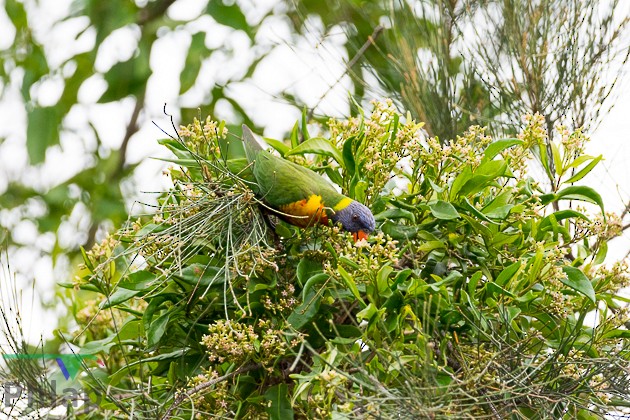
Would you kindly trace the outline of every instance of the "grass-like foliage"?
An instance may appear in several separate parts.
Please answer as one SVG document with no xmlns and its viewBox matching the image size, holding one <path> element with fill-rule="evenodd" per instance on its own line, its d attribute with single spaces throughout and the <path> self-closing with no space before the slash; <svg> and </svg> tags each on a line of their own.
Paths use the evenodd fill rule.
<svg viewBox="0 0 630 420">
<path fill-rule="evenodd" d="M 318 138 L 310 135 L 305 120 L 295 126 L 289 142 L 268 141 L 280 155 L 328 176 L 345 194 L 371 207 L 377 221 L 377 233 L 356 243 L 336 225 L 299 229 L 280 220 L 249 188 L 252 177 L 239 139 L 209 119 L 181 128 L 178 138 L 162 141 L 173 152 L 172 189 L 161 195 L 154 215 L 141 217 L 84 254 L 84 264 L 67 287 L 77 328 L 63 333 L 77 353 L 98 355 L 103 365 L 87 360 L 79 379 L 94 400 L 72 414 L 79 417 L 198 418 L 482 418 L 601 418 L 630 404 L 627 300 L 617 293 L 630 283 L 625 264 L 603 265 L 609 239 L 620 233 L 619 218 L 604 211 L 598 192 L 577 184 L 601 159 L 583 154 L 584 134 L 558 128 L 552 156 L 547 156 L 545 121 L 538 115 L 528 116 L 517 138 L 492 139 L 478 126 L 447 142 L 424 136 L 421 125 L 386 102 L 375 103 L 372 112 L 342 121 L 330 119 Z M 544 191 L 527 173 L 534 152 L 555 181 L 553 192 Z"/>
</svg>

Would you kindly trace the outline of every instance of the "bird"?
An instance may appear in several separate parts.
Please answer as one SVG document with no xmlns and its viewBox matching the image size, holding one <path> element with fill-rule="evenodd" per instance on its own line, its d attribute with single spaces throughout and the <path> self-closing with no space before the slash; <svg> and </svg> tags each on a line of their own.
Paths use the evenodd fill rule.
<svg viewBox="0 0 630 420">
<path fill-rule="evenodd" d="M 247 160 L 252 169 L 254 182 L 251 186 L 255 194 L 273 209 L 277 211 L 280 218 L 293 225 L 304 228 L 317 224 L 340 223 L 343 229 L 351 233 L 356 241 L 367 238 L 375 229 L 375 218 L 368 207 L 338 192 L 329 181 L 313 171 L 270 153 L 267 148 L 246 125 L 243 125 L 243 141 Z"/>
</svg>

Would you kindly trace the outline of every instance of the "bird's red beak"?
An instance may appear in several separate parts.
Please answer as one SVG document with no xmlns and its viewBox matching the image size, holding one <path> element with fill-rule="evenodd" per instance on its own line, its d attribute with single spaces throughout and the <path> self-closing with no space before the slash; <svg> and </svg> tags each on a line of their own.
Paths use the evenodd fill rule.
<svg viewBox="0 0 630 420">
<path fill-rule="evenodd" d="M 362 230 L 358 230 L 360 231 L 354 232 L 352 234 L 355 241 L 356 242 L 363 239 L 367 240 L 369 234 Z"/>
</svg>

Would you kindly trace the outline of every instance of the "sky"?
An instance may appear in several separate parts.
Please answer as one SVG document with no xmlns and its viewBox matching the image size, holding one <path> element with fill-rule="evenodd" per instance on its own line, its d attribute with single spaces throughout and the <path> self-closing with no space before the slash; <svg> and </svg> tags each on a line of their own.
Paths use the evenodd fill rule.
<svg viewBox="0 0 630 420">
<path fill-rule="evenodd" d="M 263 26 L 259 35 L 272 51 L 254 74 L 250 83 L 232 86 L 231 93 L 254 118 L 256 125 L 263 127 L 265 136 L 278 138 L 288 131 L 299 117 L 300 111 L 278 99 L 280 92 L 289 88 L 312 107 L 326 94 L 318 110 L 322 115 L 343 116 L 349 111 L 346 101 L 349 83 L 342 60 L 347 59 L 343 44 L 345 37 L 340 29 L 325 37 L 321 36 L 323 29 L 316 20 L 309 21 L 311 31 L 304 37 L 294 39 L 286 22 L 279 18 L 270 18 Z M 164 135 L 153 123 L 168 129 L 171 124 L 162 112 L 165 103 L 167 108 L 192 104 L 217 83 L 224 83 L 233 74 L 242 70 L 250 58 L 246 53 L 205 63 L 194 88 L 178 102 L 179 78 L 190 37 L 184 30 L 164 35 L 156 43 L 150 62 L 154 73 L 149 83 L 146 113 L 139 131 L 132 138 L 128 152 L 130 163 L 140 163 L 132 182 L 127 185 L 127 196 L 142 199 L 144 192 L 163 190 L 168 187 L 168 180 L 162 176 L 163 163 L 151 158 L 166 156 L 166 151 L 155 142 Z M 20 105 L 19 92 L 6 91 L 0 103 L 0 138 L 6 138 L 0 146 L 0 192 L 7 179 L 19 174 L 26 182 L 47 187 L 70 177 L 84 165 L 89 157 L 85 152 L 86 137 L 70 133 L 63 136 L 59 147 L 54 147 L 48 152 L 46 164 L 41 168 L 24 170 L 27 159 L 25 145 L 26 112 Z M 627 68 L 617 89 L 613 108 L 594 132 L 586 153 L 604 156 L 604 164 L 587 176 L 582 182 L 593 187 L 603 196 L 607 210 L 620 212 L 630 196 L 630 78 Z M 89 119 L 101 134 L 105 147 L 115 149 L 120 145 L 134 103 L 130 99 L 120 104 L 98 104 L 97 100 L 105 88 L 104 80 L 94 77 L 78 94 L 83 107 L 68 118 L 69 127 L 81 129 Z M 11 254 L 12 269 L 31 273 L 36 279 L 35 290 L 44 300 L 52 298 L 54 285 L 67 267 L 60 266 L 55 273 L 50 257 L 35 257 L 52 247 L 55 238 L 50 235 L 39 236 L 33 223 L 23 222 L 16 226 L 14 233 L 23 242 L 31 246 Z M 45 41 L 50 61 L 59 63 L 66 59 L 73 49 L 80 50 L 90 47 L 89 32 L 68 46 L 68 36 L 80 31 L 82 22 L 72 20 L 52 26 L 65 14 L 71 0 L 40 0 L 41 9 L 32 16 L 38 23 L 36 35 Z M 133 29 L 120 29 L 102 47 L 95 67 L 104 72 L 116 62 L 130 57 L 133 52 Z M 244 35 L 221 28 L 207 16 L 188 24 L 187 29 L 212 28 L 212 37 L 207 37 L 206 44 L 228 44 L 239 50 L 246 50 L 249 42 Z M 205 3 L 193 0 L 178 0 L 168 11 L 175 19 L 191 19 L 197 16 Z M 613 261 L 624 257 L 630 248 L 630 231 L 613 241 L 609 249 L 609 260 Z M 62 230 L 61 238 L 69 243 L 76 239 L 75 230 L 86 227 L 87 221 L 78 212 Z M 53 103 L 60 93 L 60 85 L 52 81 L 38 87 L 42 104 Z M 6 17 L 0 8 L 0 49 L 5 48 L 12 36 Z M 248 16 L 253 20 L 275 5 L 275 0 L 256 1 Z M 27 289 L 25 297 L 26 304 L 35 306 L 29 313 L 35 319 L 42 317 L 42 310 L 29 297 Z M 232 115 L 230 106 L 219 106 L 216 117 L 229 120 Z M 36 330 L 31 332 L 38 337 L 41 324 L 25 322 Z M 11 277 L 11 273 L 4 273 L 3 278 Z M 629 38 L 623 44 L 630 45 Z"/>
</svg>

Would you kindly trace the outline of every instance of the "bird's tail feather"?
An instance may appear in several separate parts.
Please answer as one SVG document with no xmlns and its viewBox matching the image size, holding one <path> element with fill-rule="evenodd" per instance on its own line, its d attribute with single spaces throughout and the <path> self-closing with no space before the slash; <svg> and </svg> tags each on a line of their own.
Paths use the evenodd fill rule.
<svg viewBox="0 0 630 420">
<path fill-rule="evenodd" d="M 255 161 L 257 155 L 262 151 L 266 150 L 268 146 L 261 141 L 245 124 L 242 125 L 243 135 L 243 140 L 246 154 L 248 162 L 251 163 Z"/>
</svg>

